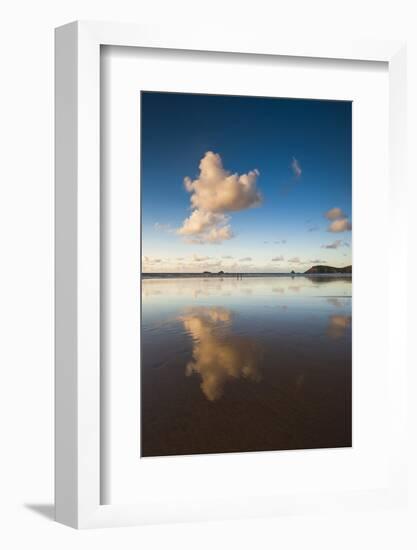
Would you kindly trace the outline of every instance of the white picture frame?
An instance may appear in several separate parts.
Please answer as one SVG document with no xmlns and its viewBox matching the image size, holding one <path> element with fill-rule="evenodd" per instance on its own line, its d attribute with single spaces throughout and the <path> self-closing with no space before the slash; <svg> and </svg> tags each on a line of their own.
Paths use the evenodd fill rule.
<svg viewBox="0 0 417 550">
<path fill-rule="evenodd" d="M 244 506 L 229 509 L 216 506 L 201 507 L 198 514 L 187 515 L 172 502 L 163 511 L 150 504 L 147 510 L 131 504 L 121 505 L 101 505 L 100 446 L 101 418 L 100 383 L 100 117 L 100 46 L 105 45 L 270 55 L 341 60 L 380 61 L 388 63 L 389 77 L 389 115 L 390 181 L 392 204 L 393 234 L 405 244 L 406 226 L 403 218 L 405 178 L 404 172 L 405 130 L 405 45 L 400 42 L 374 41 L 290 41 L 259 33 L 248 34 L 239 30 L 215 36 L 209 29 L 180 33 L 168 28 L 106 23 L 75 22 L 56 29 L 56 323 L 56 472 L 56 491 L 55 500 L 57 521 L 78 528 L 127 525 L 162 521 L 268 515 L 338 507 L 345 509 L 358 506 L 395 505 L 404 501 L 406 489 L 403 447 L 399 445 L 386 491 L 365 490 L 358 494 L 318 495 L 313 494 L 300 498 L 294 494 L 283 500 L 260 499 L 250 510 Z M 405 416 L 406 345 L 404 340 L 398 340 L 398 376 L 391 386 L 390 399 L 398 414 L 396 418 L 404 420 L 397 429 L 402 433 Z M 397 301 L 392 304 L 390 314 L 405 320 L 405 293 L 400 293 Z M 406 245 L 398 248 L 395 265 L 405 265 Z"/>
</svg>

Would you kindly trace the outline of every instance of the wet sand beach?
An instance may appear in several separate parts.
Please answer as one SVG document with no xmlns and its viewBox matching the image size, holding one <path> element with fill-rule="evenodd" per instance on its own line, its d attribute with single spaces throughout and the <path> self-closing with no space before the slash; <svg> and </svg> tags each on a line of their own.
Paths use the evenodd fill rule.
<svg viewBox="0 0 417 550">
<path fill-rule="evenodd" d="M 209 453 L 346 447 L 351 446 L 351 277 L 268 276 L 252 277 L 147 278 L 142 280 L 141 379 L 141 453 L 142 457 Z"/>
</svg>

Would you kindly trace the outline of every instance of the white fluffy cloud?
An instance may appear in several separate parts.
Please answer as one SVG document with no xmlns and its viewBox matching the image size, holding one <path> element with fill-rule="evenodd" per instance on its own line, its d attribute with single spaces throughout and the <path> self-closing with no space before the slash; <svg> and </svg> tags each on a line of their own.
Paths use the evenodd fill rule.
<svg viewBox="0 0 417 550">
<path fill-rule="evenodd" d="M 223 214 L 218 214 L 197 209 L 193 211 L 191 215 L 184 220 L 182 227 L 178 229 L 178 233 L 186 238 L 187 242 L 198 244 L 211 243 L 219 243 L 232 238 L 233 234 L 231 227 L 228 223 L 229 217 Z"/>
<path fill-rule="evenodd" d="M 243 210 L 253 206 L 259 205 L 261 201 L 261 196 L 256 186 L 256 182 L 260 172 L 256 169 L 245 174 L 240 175 L 236 173 L 232 174 L 224 169 L 220 155 L 208 151 L 199 164 L 200 172 L 199 176 L 195 181 L 187 177 L 184 180 L 185 187 L 191 194 L 191 203 L 193 208 L 199 209 L 210 212 L 218 212 L 222 213 Z"/>
<path fill-rule="evenodd" d="M 239 211 L 260 205 L 262 198 L 256 184 L 260 172 L 256 169 L 244 174 L 232 174 L 224 169 L 220 155 L 209 151 L 204 156 L 200 162 L 200 173 L 197 179 L 193 180 L 187 176 L 184 180 L 184 186 L 191 195 L 190 199 L 192 212 L 190 216 L 184 220 L 182 227 L 177 230 L 178 234 L 184 236 L 188 242 L 201 243 L 218 243 L 232 238 L 233 234 L 230 224 L 230 217 L 227 213 Z"/>
</svg>

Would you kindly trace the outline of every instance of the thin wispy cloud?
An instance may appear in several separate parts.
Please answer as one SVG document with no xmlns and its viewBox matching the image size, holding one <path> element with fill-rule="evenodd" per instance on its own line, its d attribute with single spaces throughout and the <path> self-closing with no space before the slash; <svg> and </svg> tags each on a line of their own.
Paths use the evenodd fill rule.
<svg viewBox="0 0 417 550">
<path fill-rule="evenodd" d="M 326 245 L 322 245 L 321 248 L 328 249 L 336 249 L 342 246 L 342 240 L 338 239 L 340 240 L 336 240 L 331 243 Z"/>
<path fill-rule="evenodd" d="M 275 262 L 284 261 L 284 257 L 281 255 L 282 256 L 277 256 L 271 259 L 273 260 L 270 261 Z"/>
<path fill-rule="evenodd" d="M 240 258 L 239 261 L 241 262 L 245 262 L 252 261 L 252 258 L 250 257 L 243 257 L 245 258 Z"/>
<path fill-rule="evenodd" d="M 174 231 L 170 225 L 157 222 L 153 224 L 153 226 L 156 231 L 160 232 L 173 233 Z"/>
<path fill-rule="evenodd" d="M 224 169 L 220 155 L 208 150 L 199 164 L 200 172 L 198 178 L 194 180 L 188 177 L 184 178 L 184 184 L 186 191 L 190 193 L 190 200 L 192 212 L 190 216 L 184 220 L 182 227 L 178 228 L 177 233 L 185 238 L 187 242 L 198 243 L 220 243 L 234 237 L 230 224 L 230 213 L 244 210 L 260 205 L 263 199 L 257 186 L 259 171 L 255 169 L 244 174 L 231 173 Z"/>
<path fill-rule="evenodd" d="M 302 173 L 302 169 L 300 164 L 298 160 L 293 156 L 290 166 L 293 177 L 292 181 L 284 183 L 281 187 L 280 192 L 283 196 L 288 195 L 297 182 L 301 177 Z"/>
<path fill-rule="evenodd" d="M 302 174 L 302 170 L 299 162 L 294 156 L 291 163 L 291 167 L 294 177 L 298 179 L 299 178 L 300 178 Z"/>
</svg>

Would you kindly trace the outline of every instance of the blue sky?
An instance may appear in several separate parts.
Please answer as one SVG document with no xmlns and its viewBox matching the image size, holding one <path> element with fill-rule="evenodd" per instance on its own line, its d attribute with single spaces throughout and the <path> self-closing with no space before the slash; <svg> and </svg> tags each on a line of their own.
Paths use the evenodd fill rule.
<svg viewBox="0 0 417 550">
<path fill-rule="evenodd" d="M 150 272 L 167 271 L 199 271 L 206 270 L 279 272 L 304 271 L 317 262 L 340 266 L 351 264 L 351 102 L 141 92 L 141 108 L 142 270 Z"/>
</svg>

